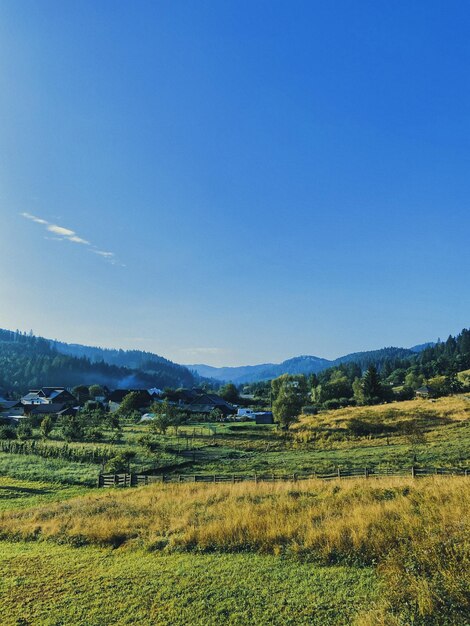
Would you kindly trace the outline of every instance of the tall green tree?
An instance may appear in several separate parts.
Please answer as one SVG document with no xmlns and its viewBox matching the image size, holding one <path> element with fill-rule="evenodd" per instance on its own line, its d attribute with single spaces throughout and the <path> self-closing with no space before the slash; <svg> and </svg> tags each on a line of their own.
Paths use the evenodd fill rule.
<svg viewBox="0 0 470 626">
<path fill-rule="evenodd" d="M 180 425 L 181 418 L 179 409 L 174 405 L 170 404 L 167 398 L 162 403 L 154 403 L 151 407 L 151 412 L 154 416 L 154 417 L 150 424 L 152 430 L 160 434 L 165 435 L 169 427 L 177 425 L 176 428 Z"/>
<path fill-rule="evenodd" d="M 237 387 L 232 383 L 228 383 L 220 389 L 220 396 L 228 402 L 231 403 L 237 403 L 239 400 L 239 393 Z"/>
<path fill-rule="evenodd" d="M 48 438 L 53 428 L 54 424 L 51 415 L 46 415 L 41 422 L 40 427 L 41 436 L 45 439 Z"/>
<path fill-rule="evenodd" d="M 385 392 L 379 375 L 375 366 L 370 364 L 362 378 L 363 379 L 356 379 L 353 384 L 354 397 L 358 404 L 368 405 L 377 404 L 383 400 L 385 396 Z"/>
<path fill-rule="evenodd" d="M 123 399 L 116 413 L 118 413 L 120 417 L 126 418 L 132 415 L 134 411 L 138 409 L 141 404 L 141 395 L 137 392 L 129 392 Z"/>
<path fill-rule="evenodd" d="M 272 407 L 274 419 L 284 430 L 288 430 L 291 425 L 297 420 L 302 408 L 308 397 L 308 386 L 305 376 L 296 376 L 284 375 L 272 381 L 272 392 L 273 398 Z"/>
</svg>

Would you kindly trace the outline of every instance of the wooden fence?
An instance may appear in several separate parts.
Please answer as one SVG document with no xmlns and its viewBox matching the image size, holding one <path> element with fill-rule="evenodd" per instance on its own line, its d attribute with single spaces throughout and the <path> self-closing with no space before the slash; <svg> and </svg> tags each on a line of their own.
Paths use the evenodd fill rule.
<svg viewBox="0 0 470 626">
<path fill-rule="evenodd" d="M 337 469 L 327 473 L 297 473 L 280 475 L 272 473 L 268 474 L 231 474 L 227 475 L 209 474 L 169 474 L 149 475 L 133 473 L 119 474 L 100 474 L 98 478 L 98 487 L 134 487 L 156 483 L 182 483 L 193 482 L 236 483 L 249 481 L 254 482 L 260 482 L 293 481 L 311 479 L 332 480 L 336 479 L 382 477 L 418 477 L 435 475 L 448 476 L 470 476 L 469 470 L 462 468 L 431 468 L 410 467 L 401 469 L 389 468 Z"/>
</svg>

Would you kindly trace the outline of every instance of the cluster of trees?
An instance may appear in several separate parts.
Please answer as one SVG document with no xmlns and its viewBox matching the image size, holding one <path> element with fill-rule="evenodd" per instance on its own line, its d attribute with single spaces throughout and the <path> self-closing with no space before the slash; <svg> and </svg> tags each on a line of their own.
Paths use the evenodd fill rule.
<svg viewBox="0 0 470 626">
<path fill-rule="evenodd" d="M 163 388 L 167 386 L 177 387 L 183 385 L 194 385 L 196 380 L 193 374 L 183 367 L 170 363 L 153 361 L 143 369 L 133 369 L 120 365 L 111 364 L 104 361 L 92 361 L 86 356 L 77 356 L 61 354 L 49 340 L 25 333 L 0 330 L 0 392 L 7 393 L 22 394 L 31 388 L 58 385 L 69 387 L 76 385 L 99 383 L 114 388 L 124 387 Z"/>
<path fill-rule="evenodd" d="M 370 364 L 364 371 L 360 363 L 350 361 L 309 376 L 299 375 L 284 375 L 270 382 L 254 383 L 249 388 L 257 398 L 271 403 L 275 420 L 286 429 L 295 420 L 302 410 L 334 409 L 352 405 L 370 405 L 397 400 L 412 399 L 416 390 L 424 385 L 428 387 L 432 396 L 437 397 L 470 389 L 470 375 L 466 378 L 456 376 L 460 372 L 470 368 L 470 330 L 465 329 L 455 337 L 450 336 L 446 341 L 431 345 L 412 357 L 401 358 L 399 353 L 386 357 L 385 352 L 379 351 L 380 358 L 378 364 Z"/>
<path fill-rule="evenodd" d="M 457 376 L 458 372 L 470 368 L 470 330 L 464 329 L 457 337 L 450 337 L 445 341 L 431 345 L 412 357 L 402 358 L 384 358 L 377 364 L 371 364 L 364 372 L 359 363 L 353 362 L 342 364 L 310 377 L 311 394 L 312 404 L 317 408 L 331 409 L 351 405 L 364 405 L 395 400 L 413 399 L 416 390 L 425 385 L 429 388 L 431 396 L 437 397 L 470 389 L 470 379 L 467 383 L 464 378 Z"/>
</svg>

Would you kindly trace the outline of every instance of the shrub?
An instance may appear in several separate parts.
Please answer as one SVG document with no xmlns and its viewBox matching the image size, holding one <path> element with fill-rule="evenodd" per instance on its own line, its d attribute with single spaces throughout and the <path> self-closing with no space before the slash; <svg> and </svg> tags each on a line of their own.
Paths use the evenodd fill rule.
<svg viewBox="0 0 470 626">
<path fill-rule="evenodd" d="M 1 427 L 0 425 L 0 440 L 11 440 L 16 439 L 16 430 L 14 427 L 6 425 L 2 425 Z"/>
</svg>

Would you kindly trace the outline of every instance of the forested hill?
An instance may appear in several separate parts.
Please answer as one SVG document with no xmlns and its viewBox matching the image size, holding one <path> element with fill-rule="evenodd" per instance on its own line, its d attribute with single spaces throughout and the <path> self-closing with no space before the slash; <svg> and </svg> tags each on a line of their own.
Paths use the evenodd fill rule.
<svg viewBox="0 0 470 626">
<path fill-rule="evenodd" d="M 231 381 L 237 384 L 256 382 L 273 379 L 283 374 L 317 374 L 327 369 L 340 365 L 355 362 L 363 370 L 373 363 L 379 370 L 386 361 L 414 357 L 420 350 L 432 344 L 424 344 L 410 349 L 391 347 L 384 348 L 377 350 L 353 353 L 338 358 L 334 360 L 330 360 L 314 356 L 305 355 L 292 358 L 277 364 L 263 364 L 252 366 L 228 367 L 217 368 L 204 365 L 190 365 L 187 367 L 202 376 L 207 376 L 222 381 Z"/>
<path fill-rule="evenodd" d="M 80 384 L 102 384 L 111 388 L 128 387 L 192 387 L 196 382 L 195 376 L 186 368 L 149 353 L 102 350 L 103 353 L 111 352 L 109 363 L 104 358 L 98 361 L 98 352 L 89 355 L 76 356 L 57 350 L 57 342 L 28 334 L 0 329 L 0 392 L 22 393 L 29 389 L 44 386 L 74 386 Z M 120 355 L 121 360 L 112 354 L 115 352 Z M 126 361 L 130 366 L 125 366 Z M 58 344 L 64 346 L 68 344 Z"/>
<path fill-rule="evenodd" d="M 70 344 L 54 340 L 49 343 L 60 353 L 80 358 L 84 357 L 95 363 L 103 361 L 108 364 L 123 367 L 145 371 L 152 371 L 157 370 L 162 366 L 180 374 L 185 370 L 187 376 L 187 368 L 153 353 L 137 350 L 109 349 L 105 348 L 88 346 L 79 344 Z"/>
</svg>

